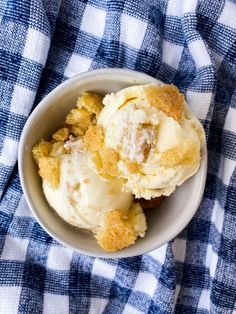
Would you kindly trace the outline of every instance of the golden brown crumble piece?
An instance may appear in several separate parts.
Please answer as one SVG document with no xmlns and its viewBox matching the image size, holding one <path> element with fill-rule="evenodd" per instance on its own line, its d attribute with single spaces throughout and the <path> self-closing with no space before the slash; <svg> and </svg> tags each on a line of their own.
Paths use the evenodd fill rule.
<svg viewBox="0 0 236 314">
<path fill-rule="evenodd" d="M 173 167 L 179 165 L 185 166 L 186 165 L 192 165 L 199 161 L 200 155 L 200 147 L 198 144 L 191 140 L 187 140 L 183 145 L 169 149 L 161 154 L 161 164 L 166 167 Z"/>
<path fill-rule="evenodd" d="M 104 138 L 103 131 L 102 127 L 95 125 L 97 126 L 92 126 L 94 125 L 90 126 L 85 134 L 84 139 L 85 148 L 90 151 L 93 152 L 99 151 L 103 146 L 104 144 Z"/>
<path fill-rule="evenodd" d="M 118 169 L 117 165 L 119 160 L 119 156 L 117 152 L 115 150 L 111 149 L 103 149 L 99 151 L 99 154 L 101 163 L 101 167 L 100 169 L 98 168 L 102 175 L 114 176 L 118 175 Z"/>
<path fill-rule="evenodd" d="M 164 85 L 151 85 L 144 88 L 145 89 L 148 100 L 151 105 L 156 107 L 160 110 L 164 111 L 167 115 L 173 118 L 178 121 L 180 121 L 183 113 L 184 111 L 184 95 L 180 93 L 177 87 L 173 85 L 166 84 Z"/>
<path fill-rule="evenodd" d="M 58 158 L 52 157 L 43 157 L 39 159 L 39 175 L 48 182 L 51 186 L 56 188 L 59 184 L 60 174 L 60 161 Z"/>
<path fill-rule="evenodd" d="M 192 165 L 200 161 L 200 145 L 199 145 L 193 141 L 189 140 L 186 142 L 188 143 L 184 148 L 184 157 L 182 161 L 182 164 L 185 165 Z"/>
<path fill-rule="evenodd" d="M 140 172 L 140 170 L 141 166 L 136 162 L 129 161 L 125 163 L 126 166 L 130 173 L 135 173 Z"/>
<path fill-rule="evenodd" d="M 39 160 L 39 158 L 50 156 L 49 155 L 52 149 L 52 144 L 42 139 L 35 145 L 34 146 L 32 150 L 32 155 L 35 160 L 37 164 Z"/>
<path fill-rule="evenodd" d="M 161 153 L 161 164 L 165 167 L 173 167 L 181 164 L 181 162 L 183 158 L 183 152 L 181 148 L 182 147 L 176 147 L 169 149 Z"/>
<path fill-rule="evenodd" d="M 109 252 L 113 252 L 121 249 L 130 245 L 134 244 L 136 237 L 135 233 L 131 225 L 128 220 L 121 216 L 121 213 L 117 210 L 113 210 L 107 213 L 106 213 L 104 225 L 99 229 L 95 236 L 99 244 L 105 251 Z"/>
<path fill-rule="evenodd" d="M 65 128 L 62 128 L 55 132 L 52 136 L 52 138 L 56 140 L 56 141 L 60 141 L 63 142 L 67 140 L 69 136 L 69 132 L 68 128 L 64 127 Z"/>
<path fill-rule="evenodd" d="M 93 161 L 95 164 L 96 168 L 101 175 L 102 166 L 102 162 L 99 152 L 95 152 L 94 156 L 93 157 Z"/>
<path fill-rule="evenodd" d="M 65 123 L 71 125 L 78 127 L 84 131 L 86 131 L 90 124 L 93 118 L 93 116 L 84 108 L 73 108 L 68 114 L 66 117 Z"/>
<path fill-rule="evenodd" d="M 103 107 L 102 100 L 103 100 L 103 96 L 100 95 L 95 93 L 89 92 L 85 92 L 78 98 L 77 103 L 77 107 L 80 108 L 85 108 L 89 111 L 88 112 L 95 114 L 97 116 L 99 115 Z"/>
<path fill-rule="evenodd" d="M 70 128 L 70 132 L 73 136 L 78 137 L 83 136 L 84 134 L 84 132 L 80 127 L 72 125 Z"/>
</svg>

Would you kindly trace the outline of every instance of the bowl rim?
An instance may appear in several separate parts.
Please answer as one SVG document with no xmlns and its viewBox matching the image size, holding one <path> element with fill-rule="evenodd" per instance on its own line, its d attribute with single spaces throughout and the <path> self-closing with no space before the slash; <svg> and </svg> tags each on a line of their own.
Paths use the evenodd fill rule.
<svg viewBox="0 0 236 314">
<path fill-rule="evenodd" d="M 36 210 L 35 209 L 29 192 L 30 188 L 25 179 L 24 168 L 24 153 L 25 139 L 32 123 L 36 118 L 37 114 L 41 109 L 59 90 L 64 89 L 76 81 L 86 79 L 95 75 L 105 75 L 121 73 L 122 74 L 131 74 L 145 78 L 151 79 L 155 82 L 159 82 L 163 84 L 163 82 L 147 74 L 133 70 L 117 68 L 106 68 L 104 69 L 98 69 L 85 72 L 74 76 L 61 83 L 44 97 L 37 105 L 30 114 L 23 128 L 19 141 L 18 158 L 18 162 L 20 181 L 25 199 L 34 217 L 43 229 L 53 238 L 65 246 L 73 250 L 86 255 L 94 257 L 114 259 L 117 258 L 124 258 L 137 256 L 151 252 L 156 249 L 157 249 L 176 237 L 187 225 L 193 217 L 197 210 L 201 202 L 205 188 L 207 172 L 207 147 L 205 142 L 202 149 L 201 163 L 199 169 L 202 168 L 202 173 L 199 184 L 199 189 L 196 195 L 195 201 L 192 206 L 192 210 L 187 213 L 178 225 L 172 230 L 175 230 L 157 244 L 149 245 L 146 249 L 130 255 L 127 251 L 122 254 L 122 250 L 114 252 L 95 253 L 95 254 L 83 249 L 79 249 L 70 244 L 69 241 L 61 240 L 59 235 L 54 233 L 50 228 L 50 226 L 45 226 Z M 114 257 L 113 254 L 119 255 Z"/>
</svg>

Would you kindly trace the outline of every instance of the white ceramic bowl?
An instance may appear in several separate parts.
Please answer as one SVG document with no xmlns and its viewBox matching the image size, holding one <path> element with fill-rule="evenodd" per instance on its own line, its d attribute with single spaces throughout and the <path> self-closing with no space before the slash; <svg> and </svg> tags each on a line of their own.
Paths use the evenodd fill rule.
<svg viewBox="0 0 236 314">
<path fill-rule="evenodd" d="M 207 164 L 207 154 L 206 147 L 203 148 L 202 155 L 201 166 L 197 174 L 188 180 L 169 197 L 165 199 L 161 206 L 154 210 L 146 210 L 148 229 L 144 238 L 139 238 L 134 245 L 117 252 L 111 253 L 104 252 L 98 245 L 92 235 L 88 232 L 81 229 L 77 229 L 72 227 L 61 219 L 50 207 L 44 196 L 41 185 L 41 180 L 37 173 L 37 168 L 32 158 L 31 151 L 34 144 L 41 138 L 48 138 L 53 132 L 59 128 L 69 110 L 75 106 L 77 98 L 82 91 L 92 91 L 104 94 L 117 91 L 128 86 L 158 82 L 156 79 L 145 74 L 129 70 L 119 69 L 102 69 L 81 74 L 70 79 L 61 84 L 45 97 L 38 105 L 29 118 L 22 132 L 19 149 L 19 168 L 22 187 L 28 204 L 39 223 L 49 234 L 61 243 L 72 249 L 88 255 L 106 258 L 121 258 L 139 255 L 154 250 L 167 242 L 173 238 L 186 226 L 193 216 L 199 206 L 203 193 L 205 185 Z"/>
</svg>

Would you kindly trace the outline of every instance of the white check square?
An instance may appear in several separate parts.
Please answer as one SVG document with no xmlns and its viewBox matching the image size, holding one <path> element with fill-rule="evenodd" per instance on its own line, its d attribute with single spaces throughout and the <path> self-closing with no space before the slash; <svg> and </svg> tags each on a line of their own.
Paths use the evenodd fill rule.
<svg viewBox="0 0 236 314">
<path fill-rule="evenodd" d="M 149 255 L 151 256 L 161 264 L 161 265 L 164 264 L 165 259 L 166 255 L 167 245 L 164 245 L 159 248 L 155 250 L 150 252 Z"/>
<path fill-rule="evenodd" d="M 227 26 L 235 29 L 236 27 L 236 20 L 235 16 L 236 8 L 236 4 L 230 1 L 225 1 L 224 6 L 224 7 L 220 16 L 218 20 L 218 23 L 221 23 Z"/>
<path fill-rule="evenodd" d="M 204 309 L 205 310 L 209 310 L 210 308 L 210 290 L 206 289 L 203 289 L 201 293 L 200 298 L 198 304 L 198 309 L 200 310 Z"/>
<path fill-rule="evenodd" d="M 27 117 L 29 114 L 33 104 L 35 97 L 36 93 L 24 87 L 17 85 L 15 85 L 12 97 L 10 109 L 13 113 L 25 116 Z"/>
<path fill-rule="evenodd" d="M 136 18 L 130 16 L 126 14 L 122 14 L 121 19 L 120 38 L 120 42 L 128 45 L 134 48 L 139 49 L 140 49 L 143 42 L 147 27 L 147 23 L 140 20 Z"/>
<path fill-rule="evenodd" d="M 213 96 L 212 93 L 195 92 L 190 90 L 191 91 L 187 91 L 186 95 L 186 99 L 191 108 L 191 109 L 198 119 L 202 119 L 202 120 L 206 119 L 210 107 L 212 96 Z"/>
<path fill-rule="evenodd" d="M 144 313 L 138 310 L 132 306 L 128 304 L 126 304 L 124 309 L 122 313 L 125 314 L 132 314 L 130 313 L 135 314 L 142 314 Z"/>
<path fill-rule="evenodd" d="M 114 266 L 110 264 L 99 259 L 95 259 L 93 265 L 92 270 L 92 274 L 95 275 L 101 276 L 112 280 L 115 276 L 116 272 L 116 266 Z"/>
<path fill-rule="evenodd" d="M 47 293 L 44 293 L 43 312 L 43 314 L 66 314 L 68 313 L 69 314 L 69 296 L 65 295 L 59 295 Z"/>
<path fill-rule="evenodd" d="M 28 205 L 24 196 L 23 194 L 22 196 L 15 212 L 15 215 L 18 216 L 26 216 L 33 217 L 33 215 Z"/>
<path fill-rule="evenodd" d="M 29 243 L 29 240 L 27 239 L 18 238 L 7 235 L 5 241 L 4 246 L 2 252 L 1 259 L 10 260 L 25 261 L 27 252 L 27 248 Z"/>
<path fill-rule="evenodd" d="M 44 66 L 46 61 L 47 55 L 49 48 L 50 44 L 50 40 L 48 36 L 45 35 L 41 32 L 37 30 L 30 28 L 28 30 L 25 47 L 24 46 L 23 57 L 27 58 L 41 64 Z"/>
<path fill-rule="evenodd" d="M 169 16 L 179 16 L 179 18 L 182 14 L 183 0 L 169 0 L 168 3 L 167 9 L 167 13 L 165 13 Z"/>
<path fill-rule="evenodd" d="M 97 37 L 102 38 L 104 33 L 106 18 L 106 13 L 104 10 L 98 9 L 90 5 L 86 5 L 86 7 L 83 16 L 80 28 L 81 30 Z"/>
<path fill-rule="evenodd" d="M 64 73 L 65 76 L 69 77 L 69 78 L 81 73 L 88 71 L 92 62 L 92 60 L 88 58 L 83 57 L 75 54 L 72 54 L 69 61 Z"/>
<path fill-rule="evenodd" d="M 97 298 L 91 298 L 90 301 L 90 308 L 88 314 L 93 314 L 104 313 L 105 308 L 108 302 L 108 300 L 107 299 Z"/>
<path fill-rule="evenodd" d="M 236 133 L 236 123 L 235 125 L 236 119 L 236 109 L 231 107 L 229 107 L 225 121 L 224 128 L 226 130 Z"/>
<path fill-rule="evenodd" d="M 221 155 L 221 160 L 219 170 L 218 176 L 222 179 L 222 181 L 225 185 L 229 185 L 230 183 L 230 181 L 236 166 L 236 161 L 226 158 L 222 156 Z"/>
<path fill-rule="evenodd" d="M 0 287 L 0 294 L 1 298 L 0 305 L 0 313 L 9 314 L 14 314 L 18 313 L 19 304 L 21 291 L 22 288 L 20 287 L 8 286 L 4 286 Z"/>
<path fill-rule="evenodd" d="M 10 138 L 5 137 L 2 150 L 0 153 L 0 163 L 11 167 L 15 165 L 17 158 L 17 156 L 18 142 Z"/>
<path fill-rule="evenodd" d="M 47 267 L 53 269 L 58 270 L 62 270 L 66 271 L 70 270 L 70 266 L 72 258 L 73 252 L 73 251 L 69 249 L 62 246 L 51 246 L 49 250 L 47 262 Z"/>
<path fill-rule="evenodd" d="M 196 12 L 197 4 L 198 4 L 198 0 L 189 0 L 185 1 L 183 0 L 182 3 L 183 3 L 182 6 L 182 14 L 192 13 Z"/>
<path fill-rule="evenodd" d="M 137 277 L 137 279 L 134 288 L 135 291 L 140 291 L 147 294 L 151 297 L 154 295 L 157 285 L 157 281 L 155 277 L 151 274 L 142 272 L 140 272 Z"/>
<path fill-rule="evenodd" d="M 210 270 L 210 274 L 211 278 L 214 278 L 217 265 L 218 260 L 218 256 L 214 251 L 211 244 L 209 244 L 207 245 L 206 260 L 206 265 Z"/>
<path fill-rule="evenodd" d="M 202 67 L 211 65 L 211 60 L 204 43 L 202 40 L 195 40 L 189 44 L 189 49 L 195 63 L 197 69 Z"/>
<path fill-rule="evenodd" d="M 218 201 L 215 201 L 212 213 L 211 221 L 214 223 L 215 223 L 216 228 L 220 234 L 222 231 L 224 219 L 224 210 L 220 205 Z"/>
<path fill-rule="evenodd" d="M 183 48 L 183 46 L 177 45 L 169 42 L 165 40 L 163 40 L 162 47 L 163 61 L 167 64 L 173 68 L 177 70 L 178 69 L 182 54 Z"/>
</svg>

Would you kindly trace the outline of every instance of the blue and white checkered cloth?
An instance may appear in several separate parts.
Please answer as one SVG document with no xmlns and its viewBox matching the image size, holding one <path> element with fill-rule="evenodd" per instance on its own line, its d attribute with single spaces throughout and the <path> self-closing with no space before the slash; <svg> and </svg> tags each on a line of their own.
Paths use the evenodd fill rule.
<svg viewBox="0 0 236 314">
<path fill-rule="evenodd" d="M 152 0 L 79 0 L 0 0 L 0 190 L 1 194 L 0 211 L 0 314 L 29 313 L 63 314 L 68 313 L 125 313 L 129 314 L 152 313 L 228 314 L 236 311 L 236 173 L 235 169 L 236 151 L 236 2 L 227 0 Z M 64 80 L 84 71 L 105 67 L 121 67 L 139 70 L 156 77 L 167 83 L 175 83 L 185 94 L 188 102 L 202 122 L 206 130 L 209 155 L 208 175 L 204 198 L 196 215 L 182 233 L 168 244 L 146 255 L 118 260 L 107 260 L 88 257 L 71 251 L 56 242 L 41 228 L 32 216 L 22 194 L 17 167 L 17 152 L 19 138 L 23 127 L 33 107 L 50 91 Z"/>
</svg>

